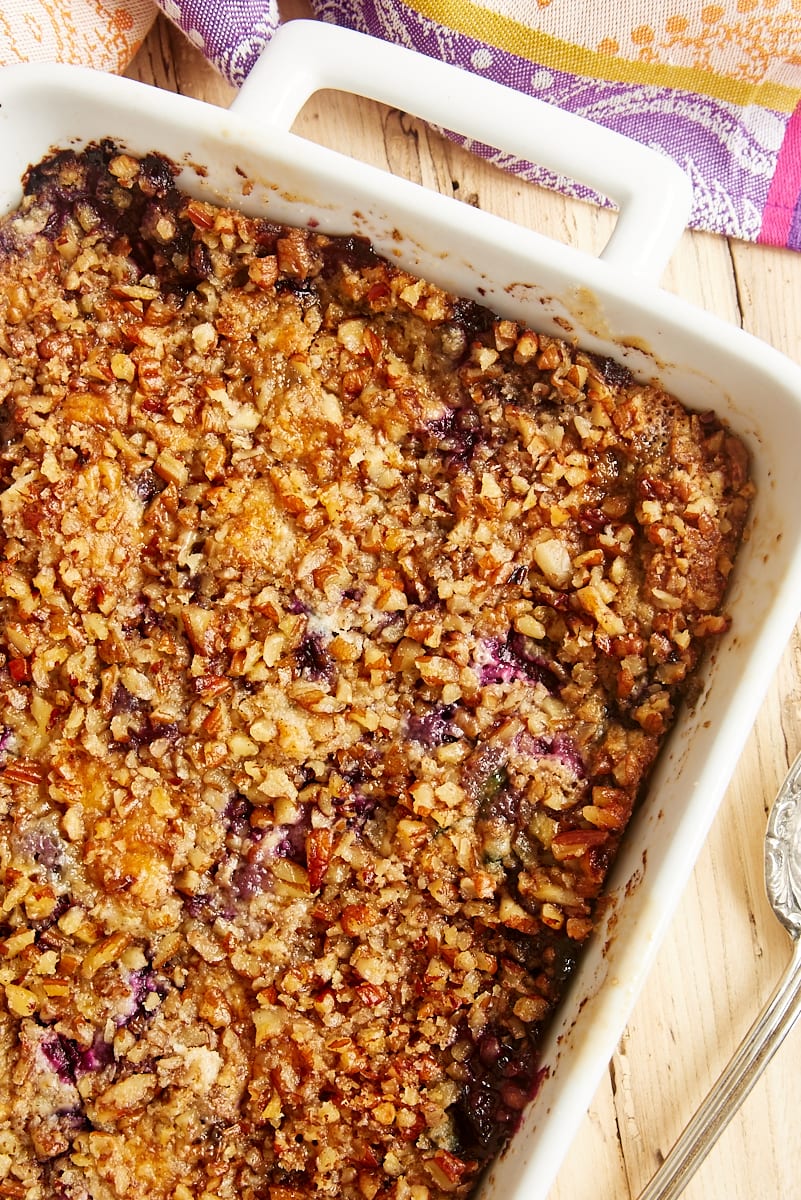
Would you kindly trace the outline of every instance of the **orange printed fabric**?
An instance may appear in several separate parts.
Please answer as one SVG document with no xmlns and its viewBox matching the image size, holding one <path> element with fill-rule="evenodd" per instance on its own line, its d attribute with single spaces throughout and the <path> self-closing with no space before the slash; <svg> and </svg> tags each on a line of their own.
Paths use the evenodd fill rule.
<svg viewBox="0 0 801 1200">
<path fill-rule="evenodd" d="M 789 94 L 801 91 L 801 0 L 717 0 L 711 4 L 690 0 L 606 0 L 477 0 L 477 4 L 453 4 L 446 0 L 411 0 L 411 7 L 447 24 L 454 9 L 470 10 L 473 31 L 479 13 L 492 40 L 510 50 L 537 47 L 540 56 L 581 75 L 616 78 L 621 82 L 678 87 L 738 103 L 756 103 L 768 107 L 784 107 Z"/>
<path fill-rule="evenodd" d="M 27 62 L 65 62 L 111 71 L 124 71 L 154 20 L 157 10 L 153 0 L 3 0 L 0 4 L 0 65 Z"/>
</svg>

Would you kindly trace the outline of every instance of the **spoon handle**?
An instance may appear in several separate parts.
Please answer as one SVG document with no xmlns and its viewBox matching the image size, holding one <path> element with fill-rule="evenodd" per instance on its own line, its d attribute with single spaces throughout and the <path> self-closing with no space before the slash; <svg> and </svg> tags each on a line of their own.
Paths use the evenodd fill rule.
<svg viewBox="0 0 801 1200">
<path fill-rule="evenodd" d="M 637 1200 L 674 1200 L 679 1196 L 757 1080 L 801 1012 L 801 939 L 795 939 L 792 958 L 779 983 L 721 1075 L 654 1175 Z"/>
</svg>

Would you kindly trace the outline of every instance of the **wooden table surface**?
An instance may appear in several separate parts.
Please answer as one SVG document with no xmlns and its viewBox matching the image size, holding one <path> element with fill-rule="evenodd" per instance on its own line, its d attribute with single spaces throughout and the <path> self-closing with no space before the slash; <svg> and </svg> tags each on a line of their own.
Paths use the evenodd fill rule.
<svg viewBox="0 0 801 1200">
<path fill-rule="evenodd" d="M 571 1151 L 549 1195 L 549 1200 L 625 1200 L 635 1198 L 739 1043 L 789 959 L 789 940 L 775 921 L 763 893 L 762 845 L 766 814 L 789 762 L 801 748 L 801 628 L 797 625 L 660 954 Z M 594 207 L 562 198 L 505 175 L 451 145 L 405 114 L 351 97 L 327 93 L 308 102 L 295 125 L 296 132 L 582 248 L 596 252 L 605 242 L 614 218 Z M 801 1200 L 801 1026 L 799 1022 L 684 1193 L 687 1200 Z M 801 255 L 690 232 L 684 234 L 662 279 L 665 288 L 755 334 L 801 364 Z M 137 78 L 226 107 L 235 94 L 168 22 L 160 17 L 128 73 Z M 294 8 L 282 8 L 287 19 L 304 14 L 301 0 L 294 0 Z"/>
</svg>

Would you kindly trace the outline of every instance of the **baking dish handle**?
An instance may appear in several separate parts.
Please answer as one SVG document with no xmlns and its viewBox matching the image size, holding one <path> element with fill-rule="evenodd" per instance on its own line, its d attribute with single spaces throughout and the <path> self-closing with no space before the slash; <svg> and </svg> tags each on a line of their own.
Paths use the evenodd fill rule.
<svg viewBox="0 0 801 1200">
<path fill-rule="evenodd" d="M 601 256 L 607 263 L 658 280 L 688 221 L 692 197 L 689 179 L 673 160 L 609 129 L 547 103 L 417 52 L 355 31 L 313 20 L 292 20 L 278 29 L 231 106 L 238 115 L 289 130 L 305 101 L 317 91 L 331 89 L 353 93 L 396 108 L 590 186 L 616 204 L 620 214 Z"/>
</svg>

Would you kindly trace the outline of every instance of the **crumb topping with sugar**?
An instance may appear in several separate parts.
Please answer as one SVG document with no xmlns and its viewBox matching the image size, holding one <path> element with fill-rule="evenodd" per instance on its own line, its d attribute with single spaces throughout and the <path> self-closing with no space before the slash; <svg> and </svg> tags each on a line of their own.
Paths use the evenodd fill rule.
<svg viewBox="0 0 801 1200">
<path fill-rule="evenodd" d="M 729 624 L 720 607 L 752 493 L 745 447 L 714 415 L 689 412 L 657 386 L 636 382 L 626 369 L 456 298 L 380 259 L 365 242 L 276 225 L 183 195 L 169 163 L 154 154 L 138 160 L 109 144 L 58 154 L 28 172 L 24 201 L 0 226 L 0 1196 L 32 1200 L 434 1200 L 471 1193 L 484 1166 L 515 1131 L 540 1082 L 539 1042 L 594 920 L 608 867 L 701 654 Z"/>
</svg>

